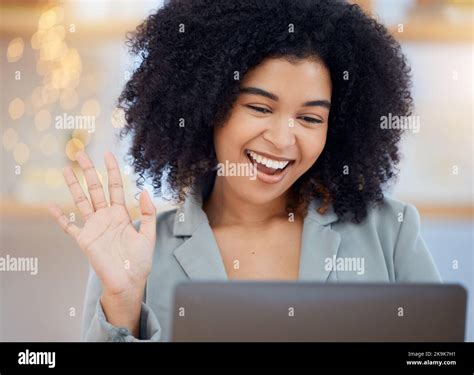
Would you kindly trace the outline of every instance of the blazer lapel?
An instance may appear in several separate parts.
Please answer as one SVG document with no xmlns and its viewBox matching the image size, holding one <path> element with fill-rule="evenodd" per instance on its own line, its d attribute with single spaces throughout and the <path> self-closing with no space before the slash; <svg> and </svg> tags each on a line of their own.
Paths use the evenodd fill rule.
<svg viewBox="0 0 474 375">
<path fill-rule="evenodd" d="M 211 229 L 208 223 L 202 223 L 194 233 L 180 246 L 174 252 L 175 257 L 190 279 L 197 280 L 227 280 L 227 274 L 217 245 Z"/>
<path fill-rule="evenodd" d="M 206 215 L 202 208 L 202 198 L 200 192 L 189 194 L 183 205 L 176 211 L 173 229 L 174 236 L 183 238 L 184 242 L 173 251 L 174 256 L 190 279 L 195 280 L 229 280 L 214 236 Z M 331 229 L 330 225 L 338 219 L 331 205 L 325 214 L 317 213 L 318 201 L 311 201 L 308 212 L 304 220 L 300 259 L 299 280 L 324 282 L 328 280 L 331 270 L 325 268 L 326 259 L 336 257 L 341 240 L 339 233 Z"/>
<path fill-rule="evenodd" d="M 182 206 L 177 210 L 173 230 L 173 235 L 183 237 L 184 242 L 173 251 L 174 256 L 190 279 L 195 280 L 227 280 L 227 274 L 214 236 L 206 215 L 202 209 L 202 199 L 199 194 L 190 193 Z"/>
<path fill-rule="evenodd" d="M 337 216 L 333 210 L 332 205 L 324 215 L 317 212 L 317 201 L 312 201 L 309 207 L 307 216 L 305 218 L 303 228 L 300 261 L 299 280 L 326 282 L 330 274 L 331 270 L 325 268 L 326 259 L 336 257 L 340 245 L 341 239 L 339 234 L 331 228 L 330 224 L 337 221 Z"/>
</svg>

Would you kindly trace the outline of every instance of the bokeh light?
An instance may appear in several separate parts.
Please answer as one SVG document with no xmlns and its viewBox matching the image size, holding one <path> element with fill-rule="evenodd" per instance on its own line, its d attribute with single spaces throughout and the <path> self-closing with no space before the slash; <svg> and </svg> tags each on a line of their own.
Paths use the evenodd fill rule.
<svg viewBox="0 0 474 375">
<path fill-rule="evenodd" d="M 45 30 L 50 28 L 55 25 L 58 20 L 58 15 L 54 10 L 53 8 L 42 13 L 38 22 L 38 28 L 41 30 Z"/>
<path fill-rule="evenodd" d="M 90 116 L 97 117 L 99 116 L 101 111 L 101 107 L 98 101 L 94 99 L 90 99 L 83 103 L 81 110 L 81 114 L 85 116 Z"/>
<path fill-rule="evenodd" d="M 112 111 L 111 120 L 112 126 L 115 128 L 122 128 L 124 127 L 126 122 L 125 117 L 125 113 L 123 109 L 117 107 Z"/>
<path fill-rule="evenodd" d="M 28 146 L 24 143 L 20 142 L 15 145 L 13 152 L 14 159 L 16 163 L 21 165 L 25 163 L 29 160 L 30 155 L 30 151 Z"/>
<path fill-rule="evenodd" d="M 13 149 L 17 143 L 19 138 L 18 133 L 15 129 L 11 128 L 9 128 L 4 131 L 2 139 L 3 144 L 6 150 L 9 151 L 13 150 Z"/>
<path fill-rule="evenodd" d="M 8 110 L 10 117 L 14 120 L 16 120 L 22 117 L 25 111 L 25 105 L 23 101 L 19 98 L 15 98 L 10 102 Z"/>
<path fill-rule="evenodd" d="M 76 138 L 72 138 L 67 142 L 65 151 L 68 158 L 72 161 L 76 161 L 76 155 L 79 151 L 84 149 L 85 148 L 84 144 L 80 140 Z"/>
<path fill-rule="evenodd" d="M 43 86 L 41 93 L 42 98 L 45 103 L 50 104 L 51 104 L 57 101 L 59 97 L 59 90 L 52 85 L 50 84 L 46 84 L 48 85 Z"/>
<path fill-rule="evenodd" d="M 7 60 L 10 62 L 15 62 L 19 60 L 20 60 L 23 55 L 24 49 L 24 42 L 22 38 L 13 38 L 15 39 L 11 40 L 8 46 L 7 51 Z"/>
<path fill-rule="evenodd" d="M 84 129 L 75 129 L 72 135 L 73 139 L 76 139 L 80 141 L 85 146 L 87 146 L 89 143 L 91 139 L 91 133 L 88 131 Z"/>
</svg>

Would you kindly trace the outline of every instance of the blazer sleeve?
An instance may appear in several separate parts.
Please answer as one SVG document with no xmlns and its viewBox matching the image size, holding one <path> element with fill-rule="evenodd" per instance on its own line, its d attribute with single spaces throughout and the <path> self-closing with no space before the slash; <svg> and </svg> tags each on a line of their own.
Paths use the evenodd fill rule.
<svg viewBox="0 0 474 375">
<path fill-rule="evenodd" d="M 89 275 L 86 292 L 82 325 L 81 341 L 87 341 L 100 342 L 104 341 L 121 342 L 150 341 L 161 341 L 161 328 L 158 320 L 155 314 L 145 302 L 142 301 L 140 319 L 140 333 L 138 338 L 134 337 L 128 329 L 124 327 L 117 327 L 108 322 L 105 315 L 100 302 L 100 297 L 102 293 L 101 283 L 93 269 L 90 267 Z"/>
<path fill-rule="evenodd" d="M 396 282 L 441 282 L 441 278 L 434 261 L 423 239 L 420 234 L 420 217 L 416 208 L 410 204 L 406 204 L 403 213 L 403 220 L 400 227 L 394 250 L 394 258 L 395 276 Z"/>
</svg>

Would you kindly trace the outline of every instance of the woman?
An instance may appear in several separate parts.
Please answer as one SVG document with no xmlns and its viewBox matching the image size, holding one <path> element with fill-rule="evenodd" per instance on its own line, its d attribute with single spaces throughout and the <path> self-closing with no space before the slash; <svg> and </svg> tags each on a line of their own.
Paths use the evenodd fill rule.
<svg viewBox="0 0 474 375">
<path fill-rule="evenodd" d="M 87 182 L 90 199 L 83 192 L 71 168 L 64 169 L 65 180 L 85 221 L 83 229 L 71 224 L 55 204 L 50 210 L 64 230 L 73 236 L 90 261 L 91 269 L 86 296 L 83 339 L 91 341 L 169 341 L 173 286 L 184 280 L 262 279 L 361 282 L 439 282 L 439 274 L 419 232 L 419 217 L 415 207 L 383 196 L 382 188 L 395 175 L 401 131 L 380 126 L 382 116 L 409 116 L 411 108 L 409 69 L 397 43 L 380 24 L 366 16 L 357 6 L 338 1 L 294 0 L 253 1 L 173 0 L 146 20 L 132 37 L 132 50 L 142 61 L 119 98 L 127 120 L 124 135 L 131 135 L 133 164 L 141 179 L 150 178 L 157 193 L 167 185 L 180 208 L 157 215 L 147 192 L 140 195 L 141 221 L 134 227 L 126 209 L 118 164 L 111 153 L 104 155 L 108 173 L 109 205 L 90 158 L 82 152 L 76 156 Z"/>
</svg>

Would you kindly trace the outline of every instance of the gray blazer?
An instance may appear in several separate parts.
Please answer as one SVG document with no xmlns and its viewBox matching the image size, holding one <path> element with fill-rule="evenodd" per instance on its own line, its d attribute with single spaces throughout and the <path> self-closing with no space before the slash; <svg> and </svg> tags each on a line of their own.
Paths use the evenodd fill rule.
<svg viewBox="0 0 474 375">
<path fill-rule="evenodd" d="M 316 212 L 319 202 L 313 201 L 304 220 L 300 261 L 299 280 L 325 282 L 440 282 L 440 276 L 433 260 L 420 234 L 420 218 L 415 206 L 386 197 L 382 205 L 370 209 L 367 218 L 361 223 L 340 222 L 331 207 L 323 215 Z M 157 239 L 151 274 L 148 280 L 141 312 L 139 338 L 133 337 L 128 329 L 111 325 L 106 319 L 100 303 L 101 285 L 94 271 L 90 269 L 85 301 L 81 340 L 86 341 L 170 341 L 172 317 L 173 289 L 177 283 L 187 280 L 228 280 L 219 250 L 206 215 L 202 209 L 202 199 L 197 195 L 191 194 L 180 208 L 158 214 L 157 227 Z"/>
</svg>

